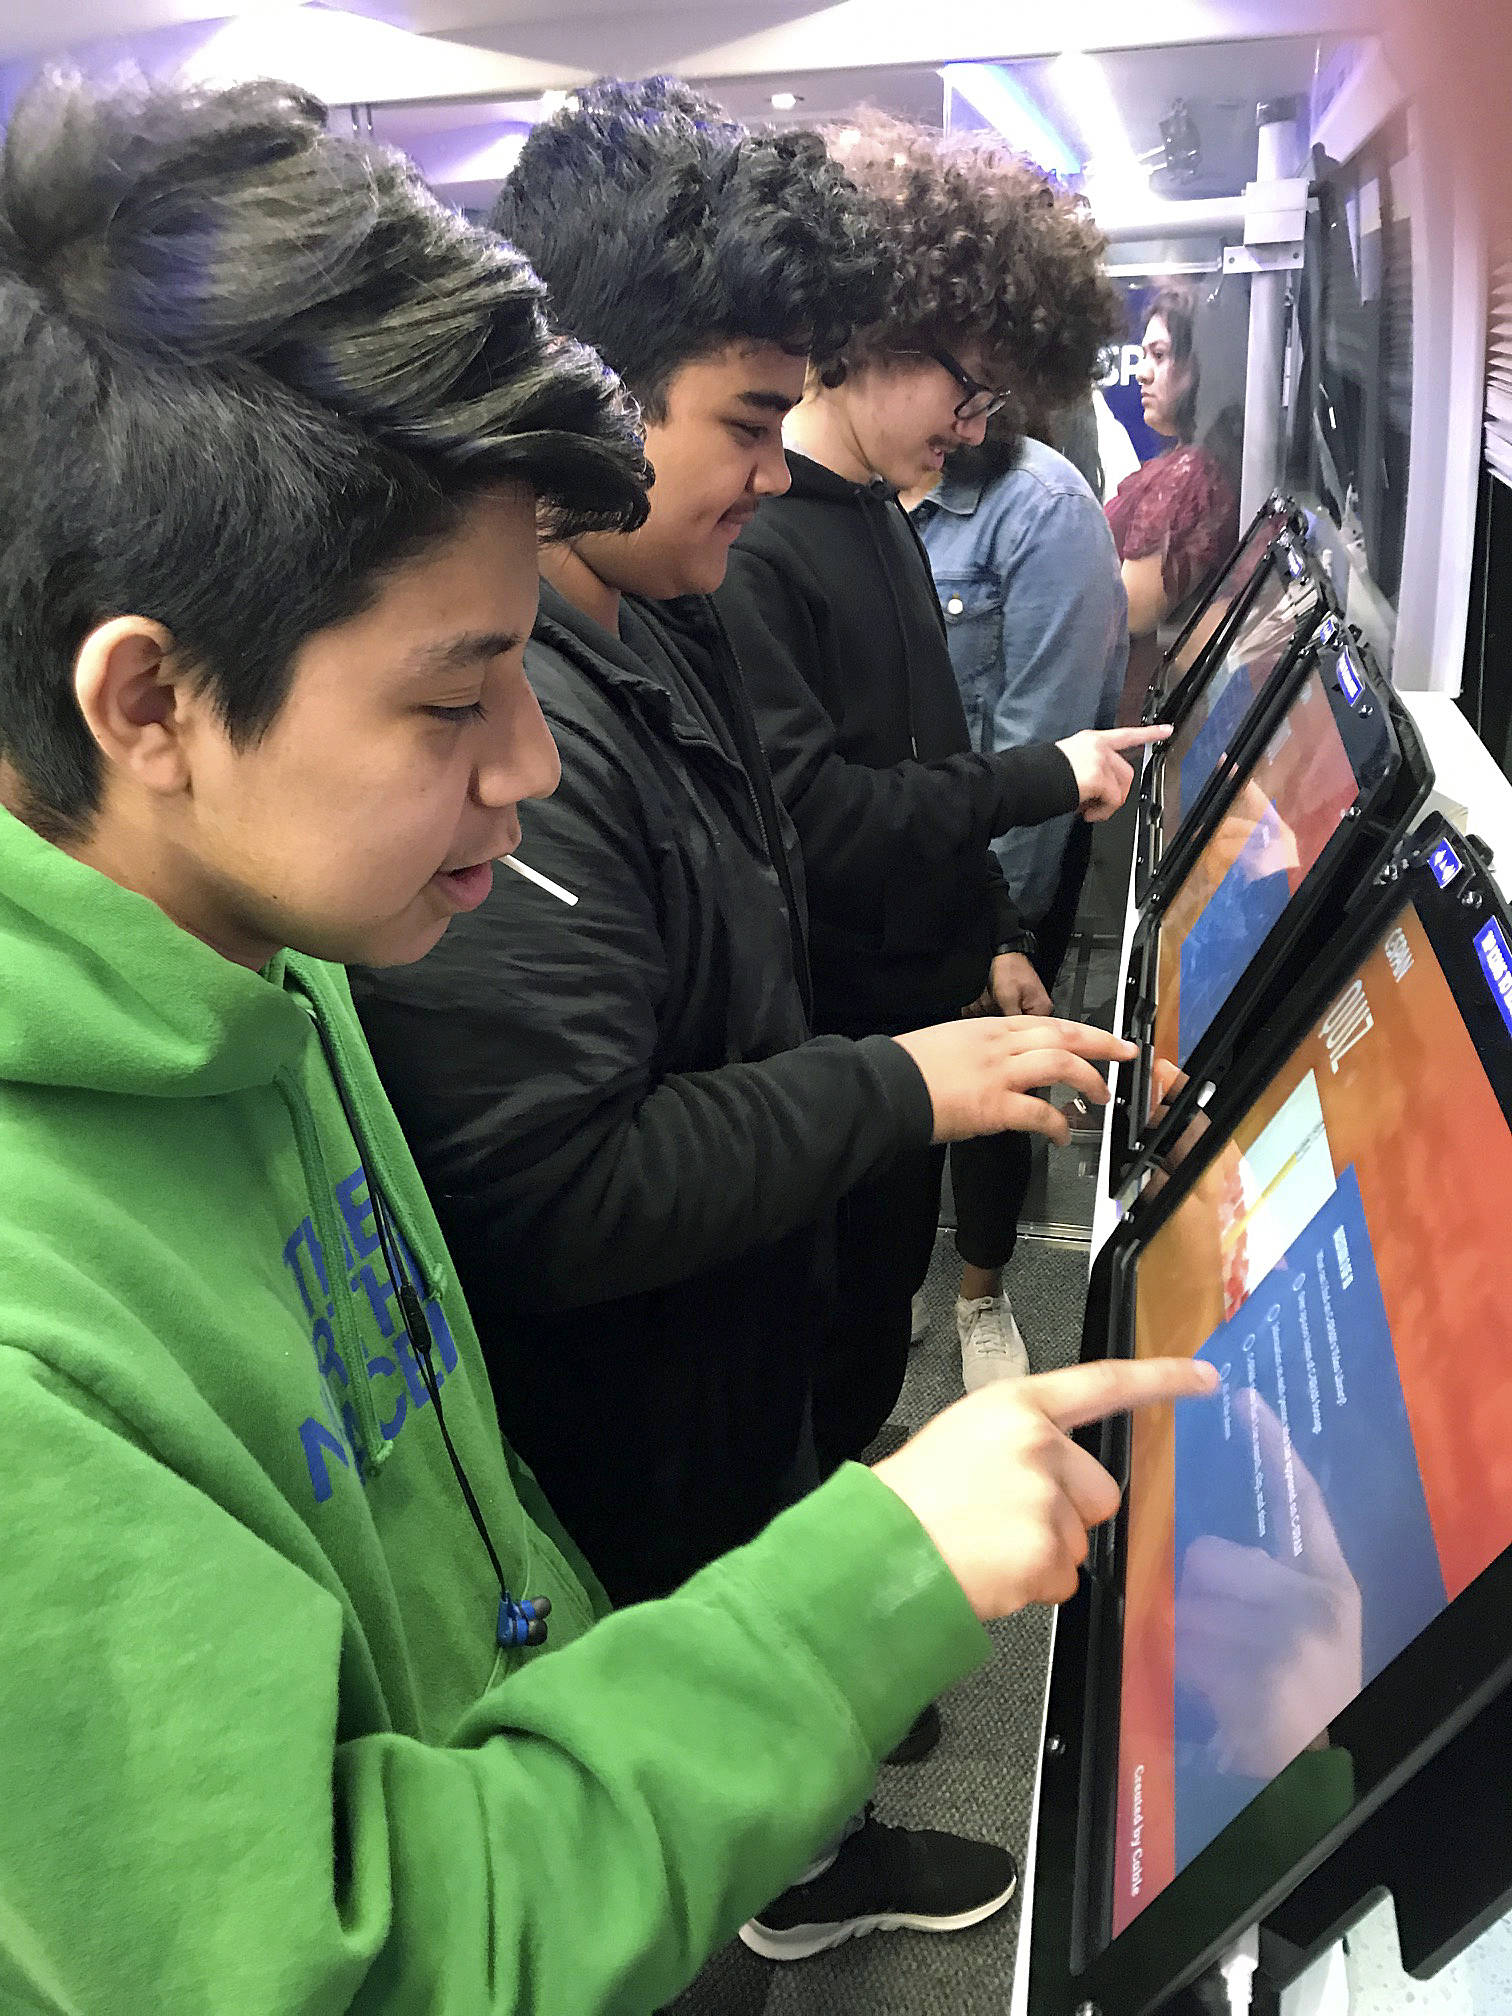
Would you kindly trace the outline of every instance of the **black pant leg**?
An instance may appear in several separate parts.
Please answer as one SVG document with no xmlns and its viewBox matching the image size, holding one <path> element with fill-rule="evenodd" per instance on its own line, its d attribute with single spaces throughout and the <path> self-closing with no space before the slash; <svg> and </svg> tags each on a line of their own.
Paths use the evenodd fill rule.
<svg viewBox="0 0 1512 2016">
<path fill-rule="evenodd" d="M 1005 1267 L 1015 1248 L 1018 1223 L 1032 1178 L 1032 1139 L 1028 1134 L 1011 1131 L 952 1144 L 950 1151 L 951 1178 L 956 1218 L 955 1246 L 963 1263 L 993 1271 Z"/>
<path fill-rule="evenodd" d="M 1092 827 L 1083 819 L 1074 824 L 1065 848 L 1055 894 L 1045 917 L 1036 930 L 1038 945 L 1037 967 L 1047 990 L 1053 992 L 1073 935 L 1082 892 L 1089 866 L 1094 835 Z"/>
<path fill-rule="evenodd" d="M 902 1154 L 874 1180 L 857 1186 L 841 1200 L 837 1214 L 836 1301 L 813 1384 L 813 1428 L 820 1469 L 825 1475 L 864 1449 L 887 1419 L 904 1382 L 909 1347 L 911 1299 L 927 1275 L 938 1223 L 944 1149 L 934 1147 Z"/>
<path fill-rule="evenodd" d="M 955 1245 L 963 1262 L 994 1272 L 1006 1266 L 1016 1245 L 1018 1223 L 1032 1178 L 1032 1136 L 1006 1133 L 951 1145 L 950 1153 L 952 1186 L 957 1222 Z M 1079 820 L 1068 837 L 1054 899 L 1036 934 L 1038 943 L 1037 969 L 1047 990 L 1052 993 L 1068 950 L 1091 852 L 1092 828 Z"/>
</svg>

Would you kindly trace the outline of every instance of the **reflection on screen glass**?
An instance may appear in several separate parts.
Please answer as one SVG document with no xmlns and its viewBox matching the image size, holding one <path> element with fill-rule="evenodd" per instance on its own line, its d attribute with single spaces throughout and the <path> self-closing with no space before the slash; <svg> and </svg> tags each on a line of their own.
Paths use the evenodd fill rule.
<svg viewBox="0 0 1512 2016">
<path fill-rule="evenodd" d="M 1166 847 L 1174 840 L 1184 817 L 1210 778 L 1215 775 L 1255 700 L 1290 647 L 1299 624 L 1316 606 L 1317 591 L 1309 578 L 1296 582 L 1272 567 L 1229 646 L 1216 663 L 1167 743 L 1162 760 L 1163 794 L 1162 834 Z"/>
<path fill-rule="evenodd" d="M 1328 1745 L 1328 1724 L 1512 1539 L 1512 1354 L 1507 1353 L 1504 1251 L 1512 1193 L 1512 1136 L 1416 911 L 1409 905 L 1136 1261 L 1136 1352 L 1200 1354 L 1220 1369 L 1219 1400 L 1135 1417 L 1132 1432 L 1112 1930 L 1119 1932 L 1294 1758 Z"/>
<path fill-rule="evenodd" d="M 1254 573 L 1287 522 L 1286 513 L 1270 514 L 1254 526 L 1240 551 L 1214 587 L 1193 623 L 1190 631 L 1172 654 L 1166 683 L 1168 688 L 1189 671 Z"/>
<path fill-rule="evenodd" d="M 1355 772 L 1338 726 L 1322 669 L 1315 666 L 1309 673 L 1267 748 L 1242 782 L 1223 819 L 1174 894 L 1161 922 L 1153 1037 L 1155 1066 L 1183 1068 L 1359 794 Z M 1170 1072 L 1158 1067 L 1153 1076 L 1163 1083 Z"/>
</svg>

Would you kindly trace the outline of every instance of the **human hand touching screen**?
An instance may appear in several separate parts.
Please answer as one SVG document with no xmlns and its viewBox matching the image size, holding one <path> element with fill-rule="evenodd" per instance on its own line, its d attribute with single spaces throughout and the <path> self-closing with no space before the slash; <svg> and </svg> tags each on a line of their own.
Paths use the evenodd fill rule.
<svg viewBox="0 0 1512 2016">
<path fill-rule="evenodd" d="M 1266 1545 L 1242 1545 L 1216 1534 L 1203 1535 L 1190 1543 L 1179 1566 L 1176 1600 L 1176 1685 L 1200 1696 L 1213 1718 L 1213 1757 L 1220 1770 L 1267 1781 L 1312 1743 L 1362 1686 L 1363 1623 L 1361 1591 L 1347 1564 L 1321 1491 L 1262 1394 L 1245 1387 L 1231 1401 L 1239 1431 L 1250 1437 L 1264 1502 L 1271 1508 Z"/>
</svg>

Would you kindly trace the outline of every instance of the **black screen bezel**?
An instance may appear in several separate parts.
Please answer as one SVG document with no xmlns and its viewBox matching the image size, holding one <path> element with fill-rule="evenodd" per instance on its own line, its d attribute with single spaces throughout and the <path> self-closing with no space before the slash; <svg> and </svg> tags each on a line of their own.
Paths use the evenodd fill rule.
<svg viewBox="0 0 1512 2016">
<path fill-rule="evenodd" d="M 1151 685 L 1143 716 L 1148 722 L 1170 719 L 1183 703 L 1186 690 L 1201 683 L 1210 660 L 1224 650 L 1241 615 L 1250 585 L 1258 578 L 1269 555 L 1270 545 L 1249 574 L 1235 583 L 1233 601 L 1191 665 L 1168 687 L 1165 679 L 1214 598 L 1224 590 L 1255 535 L 1265 523 L 1274 522 L 1275 529 L 1270 546 L 1285 532 L 1300 541 L 1305 537 L 1305 522 L 1297 506 L 1279 492 L 1273 492 L 1256 514 L 1232 551 L 1203 585 L 1195 607 L 1161 661 Z"/>
<path fill-rule="evenodd" d="M 1283 531 L 1272 545 L 1237 606 L 1235 620 L 1225 627 L 1224 649 L 1205 656 L 1203 678 L 1185 684 L 1185 697 L 1179 709 L 1161 715 L 1178 732 L 1222 663 L 1268 579 L 1280 572 L 1289 586 L 1307 579 L 1315 590 L 1311 608 L 1295 625 L 1289 642 L 1243 716 L 1225 763 L 1205 779 L 1168 844 L 1163 838 L 1165 788 L 1169 742 L 1152 749 L 1141 784 L 1142 850 L 1137 850 L 1136 901 L 1141 908 L 1184 873 L 1210 809 L 1233 769 L 1246 763 L 1253 749 L 1263 745 L 1267 728 L 1297 658 L 1328 615 L 1338 616 L 1327 577 L 1318 563 L 1289 531 Z"/>
<path fill-rule="evenodd" d="M 1113 1940 L 1101 1945 L 1111 1924 L 1114 1830 L 1106 1816 L 1116 1796 L 1127 1503 L 1112 1526 L 1097 1534 L 1087 1577 L 1057 1621 L 1037 1814 L 1029 1992 L 1030 2016 L 1073 2016 L 1088 2001 L 1105 2016 L 1146 2016 L 1218 1957 L 1239 1933 L 1262 1919 L 1512 1680 L 1512 1647 L 1504 1623 L 1512 1598 L 1511 1545 L 1330 1725 L 1335 1744 L 1353 1757 L 1356 1795 L 1349 1811 L 1303 1846 L 1276 1843 L 1271 1825 L 1284 1812 L 1298 1766 L 1288 1767 Z M 1210 1132 L 1159 1195 L 1137 1199 L 1092 1268 L 1082 1358 L 1132 1355 L 1134 1267 L 1139 1253 L 1176 1209 L 1243 1117 L 1409 902 L 1414 903 L 1502 1109 L 1512 1127 L 1512 1039 L 1477 962 L 1472 935 L 1493 915 L 1512 938 L 1512 919 L 1470 844 L 1436 814 L 1399 850 L 1315 974 L 1304 999 L 1258 1038 L 1246 1069 L 1236 1072 L 1210 1108 Z M 1128 1428 L 1122 1419 L 1081 1438 L 1127 1484 Z M 1426 862 L 1440 839 L 1449 839 L 1464 866 L 1446 889 L 1440 889 Z"/>
<path fill-rule="evenodd" d="M 1208 1082 L 1273 1006 L 1273 988 L 1357 895 L 1420 810 L 1432 787 L 1432 772 L 1405 709 L 1370 657 L 1334 616 L 1327 616 L 1293 665 L 1277 698 L 1266 738 L 1251 748 L 1247 761 L 1230 774 L 1197 835 L 1185 873 L 1191 870 L 1310 677 L 1321 677 L 1357 782 L 1352 814 L 1340 825 L 1183 1065 L 1188 1083 L 1153 1129 L 1147 1120 L 1161 928 L 1186 878 L 1173 879 L 1154 895 L 1136 929 L 1121 1029 L 1140 1053 L 1119 1075 L 1117 1133 L 1120 1155 L 1114 1186 L 1141 1157 L 1158 1158 L 1183 1131 Z M 1363 689 L 1359 705 L 1351 705 L 1337 677 L 1340 661 L 1346 659 Z"/>
</svg>

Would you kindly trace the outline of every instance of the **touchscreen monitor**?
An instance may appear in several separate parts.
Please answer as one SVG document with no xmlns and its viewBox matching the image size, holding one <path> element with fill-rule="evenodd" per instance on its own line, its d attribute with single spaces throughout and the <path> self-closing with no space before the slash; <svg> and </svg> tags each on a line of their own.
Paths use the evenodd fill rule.
<svg viewBox="0 0 1512 2016">
<path fill-rule="evenodd" d="M 1351 715 L 1349 693 L 1362 694 L 1365 683 L 1345 651 L 1335 660 L 1318 652 L 1265 749 L 1245 775 L 1219 823 L 1173 893 L 1160 922 L 1152 1035 L 1152 1102 L 1189 1060 L 1361 794 L 1361 780 L 1378 774 L 1392 747 L 1386 709 Z M 1339 723 L 1340 712 L 1350 721 L 1353 755 Z"/>
<path fill-rule="evenodd" d="M 1174 646 L 1164 669 L 1163 684 L 1168 693 L 1191 670 L 1281 533 L 1291 520 L 1291 509 L 1277 499 L 1263 508 L 1233 556 L 1206 594 L 1200 607 Z"/>
<path fill-rule="evenodd" d="M 1446 900 L 1429 914 L 1416 894 L 1373 937 L 1373 947 L 1132 1259 L 1135 1352 L 1199 1354 L 1221 1372 L 1218 1404 L 1135 1415 L 1130 1434 L 1111 1916 L 1116 1938 L 1296 1759 L 1318 1827 L 1351 1804 L 1349 1753 L 1330 1746 L 1330 1723 L 1512 1543 L 1512 1356 L 1507 1341 L 1506 1250 L 1512 1211 L 1512 1137 L 1505 1114 L 1512 1010 L 1512 942 L 1500 917 Z M 1448 840 L 1429 861 L 1437 883 L 1460 872 Z"/>
<path fill-rule="evenodd" d="M 1320 591 L 1310 571 L 1295 579 L 1277 554 L 1227 648 L 1221 653 L 1184 710 L 1161 754 L 1161 834 L 1163 850 L 1168 850 L 1204 788 L 1217 775 L 1253 705 L 1278 668 L 1320 612 Z"/>
</svg>

